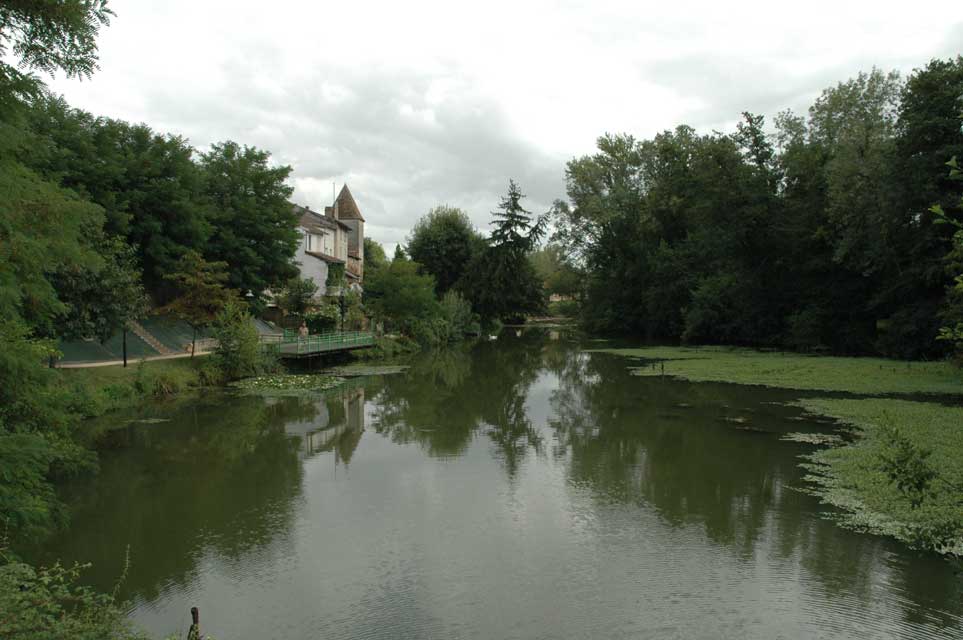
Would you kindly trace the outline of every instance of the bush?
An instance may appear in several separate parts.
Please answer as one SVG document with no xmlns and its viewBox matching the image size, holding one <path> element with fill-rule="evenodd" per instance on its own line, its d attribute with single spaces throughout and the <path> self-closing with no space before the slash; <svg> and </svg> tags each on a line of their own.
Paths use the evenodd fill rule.
<svg viewBox="0 0 963 640">
<path fill-rule="evenodd" d="M 259 374 L 262 362 L 260 339 L 248 313 L 241 303 L 231 300 L 221 311 L 215 320 L 213 334 L 218 343 L 211 357 L 212 361 L 219 371 L 223 380 L 228 381 Z"/>
<path fill-rule="evenodd" d="M 311 333 L 321 333 L 335 329 L 338 321 L 340 312 L 338 306 L 330 302 L 324 302 L 312 312 L 305 315 L 304 320 L 308 328 Z"/>
<path fill-rule="evenodd" d="M 440 304 L 440 315 L 446 325 L 445 334 L 446 341 L 460 340 L 467 334 L 477 335 L 480 331 L 480 326 L 477 314 L 473 312 L 470 302 L 454 291 L 448 291 L 443 297 Z"/>
<path fill-rule="evenodd" d="M 56 564 L 49 568 L 36 568 L 16 560 L 4 550 L 0 550 L 0 637 L 10 640 L 133 640 L 147 637 L 133 630 L 123 611 L 116 603 L 113 595 L 97 593 L 91 589 L 77 584 L 81 571 L 89 565 L 75 565 L 69 568 Z"/>
</svg>

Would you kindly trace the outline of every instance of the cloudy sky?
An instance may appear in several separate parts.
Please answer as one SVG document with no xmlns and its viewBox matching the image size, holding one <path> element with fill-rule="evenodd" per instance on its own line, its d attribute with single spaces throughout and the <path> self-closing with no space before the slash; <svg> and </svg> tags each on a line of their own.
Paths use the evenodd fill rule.
<svg viewBox="0 0 963 640">
<path fill-rule="evenodd" d="M 528 207 L 538 213 L 564 194 L 564 164 L 570 158 L 592 152 L 596 138 L 606 132 L 627 132 L 643 138 L 685 122 L 701 130 L 730 130 L 743 109 L 770 116 L 787 107 L 803 112 L 820 90 L 872 66 L 909 72 L 934 57 L 948 57 L 963 52 L 963 6 L 959 0 L 908 2 L 644 2 L 416 1 L 313 1 L 111 0 L 116 16 L 100 38 L 101 70 L 89 81 L 56 79 L 50 84 L 74 105 L 102 115 L 150 124 L 155 130 L 186 135 L 199 149 L 226 138 L 270 150 L 277 161 L 293 166 L 294 200 L 317 209 L 331 201 L 332 183 L 348 183 L 366 217 L 368 234 L 391 248 L 403 240 L 416 219 L 437 203 L 463 207 L 482 230 L 512 176 L 529 196 Z"/>
</svg>

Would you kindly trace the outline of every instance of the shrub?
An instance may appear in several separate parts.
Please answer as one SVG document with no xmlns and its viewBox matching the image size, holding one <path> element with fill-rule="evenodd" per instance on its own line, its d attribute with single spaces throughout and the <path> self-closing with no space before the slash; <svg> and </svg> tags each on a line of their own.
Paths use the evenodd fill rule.
<svg viewBox="0 0 963 640">
<path fill-rule="evenodd" d="M 112 594 L 99 594 L 89 588 L 77 584 L 81 571 L 89 565 L 75 565 L 69 568 L 56 564 L 49 568 L 36 568 L 16 560 L 6 551 L 0 549 L 0 636 L 8 640 L 133 640 L 147 637 L 133 630 L 123 611 L 117 604 Z"/>
<path fill-rule="evenodd" d="M 229 381 L 258 374 L 261 363 L 261 352 L 259 336 L 246 309 L 240 302 L 232 300 L 221 311 L 215 320 L 213 334 L 218 343 L 211 357 L 214 364 L 220 372 L 223 380 Z"/>
<path fill-rule="evenodd" d="M 313 311 L 304 315 L 304 320 L 308 328 L 311 333 L 321 333 L 335 329 L 338 321 L 340 312 L 338 306 L 330 302 L 324 302 Z"/>
<path fill-rule="evenodd" d="M 467 334 L 477 335 L 480 331 L 478 316 L 472 310 L 471 304 L 456 291 L 448 291 L 442 298 L 440 305 L 440 315 L 446 326 L 444 330 L 444 340 L 449 342 L 461 339 Z"/>
</svg>

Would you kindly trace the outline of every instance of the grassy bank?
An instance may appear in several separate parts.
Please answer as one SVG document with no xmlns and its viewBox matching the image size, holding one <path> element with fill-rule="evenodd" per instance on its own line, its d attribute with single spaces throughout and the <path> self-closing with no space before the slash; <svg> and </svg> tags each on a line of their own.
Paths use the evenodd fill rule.
<svg viewBox="0 0 963 640">
<path fill-rule="evenodd" d="M 963 395 L 963 373 L 948 362 L 903 362 L 878 358 L 814 356 L 781 352 L 762 352 L 745 349 L 717 347 L 644 347 L 623 349 L 605 349 L 601 351 L 652 361 L 632 369 L 635 375 L 649 376 L 667 375 L 697 382 L 725 382 L 804 390 L 844 392 L 875 395 L 884 394 L 934 394 Z"/>
<path fill-rule="evenodd" d="M 959 488 L 963 486 L 963 407 L 951 407 L 933 403 L 879 398 L 861 399 L 834 399 L 819 398 L 800 401 L 799 405 L 812 413 L 832 417 L 855 430 L 858 437 L 852 444 L 820 450 L 810 456 L 809 477 L 821 499 L 841 510 L 840 521 L 846 526 L 896 538 L 916 546 L 931 547 L 943 552 L 963 555 L 963 495 Z M 894 429 L 907 441 L 921 450 L 930 452 L 924 463 L 935 475 L 925 492 L 925 498 L 916 506 L 889 476 L 882 461 L 894 455 L 892 434 Z M 955 540 L 947 543 L 937 539 L 945 535 Z"/>
<path fill-rule="evenodd" d="M 98 367 L 57 369 L 60 385 L 75 392 L 81 404 L 79 408 L 85 417 L 94 417 L 110 411 L 130 407 L 149 398 L 167 396 L 202 386 L 204 358 L 199 356 L 193 359 L 187 358 L 147 361 L 129 364 L 126 368 L 120 365 Z"/>
<path fill-rule="evenodd" d="M 833 516 L 842 526 L 896 538 L 914 546 L 963 556 L 963 440 L 963 408 L 939 403 L 879 396 L 899 394 L 963 396 L 963 373 L 948 362 L 903 362 L 874 358 L 830 357 L 724 348 L 647 347 L 598 350 L 644 360 L 637 366 L 629 366 L 634 374 L 644 376 L 666 375 L 696 382 L 722 382 L 793 389 L 810 392 L 845 392 L 870 397 L 856 398 L 807 398 L 796 403 L 810 413 L 834 418 L 855 437 L 812 453 L 803 463 L 812 493 L 839 510 Z M 893 473 L 889 462 L 902 456 L 902 467 L 915 471 L 914 482 L 901 482 Z"/>
</svg>

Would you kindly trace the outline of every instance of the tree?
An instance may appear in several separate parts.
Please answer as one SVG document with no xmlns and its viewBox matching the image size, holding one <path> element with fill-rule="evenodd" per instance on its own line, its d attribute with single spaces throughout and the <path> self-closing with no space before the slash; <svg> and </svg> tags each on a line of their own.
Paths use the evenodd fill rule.
<svg viewBox="0 0 963 640">
<path fill-rule="evenodd" d="M 372 269 L 378 269 L 386 265 L 388 261 L 386 255 L 385 251 L 382 245 L 370 237 L 364 237 L 364 250 L 365 270 Z"/>
<path fill-rule="evenodd" d="M 521 201 L 524 197 L 514 180 L 510 180 L 508 192 L 502 199 L 497 210 L 492 213 L 493 219 L 491 224 L 495 227 L 491 235 L 491 245 L 516 254 L 528 253 L 534 249 L 544 234 L 547 222 L 547 216 L 540 216 L 533 221 L 531 213 L 522 207 Z"/>
<path fill-rule="evenodd" d="M 57 475 L 67 475 L 94 467 L 94 456 L 74 442 L 73 431 L 79 420 L 73 396 L 55 385 L 54 372 L 45 369 L 41 363 L 55 353 L 52 342 L 39 337 L 52 334 L 55 319 L 69 309 L 59 298 L 52 274 L 71 268 L 98 268 L 102 260 L 86 238 L 103 227 L 103 210 L 43 178 L 17 158 L 31 142 L 14 115 L 23 106 L 22 99 L 37 93 L 40 82 L 6 63 L 14 56 L 22 68 L 51 72 L 60 69 L 71 75 L 88 75 L 96 64 L 96 48 L 93 39 L 100 24 L 106 23 L 108 13 L 104 2 L 65 1 L 60 3 L 8 2 L 0 3 L 0 192 L 3 200 L 0 218 L 0 457 L 4 461 L 0 487 L 0 523 L 18 541 L 46 532 L 63 520 L 63 511 L 50 481 Z M 2 596 L 13 594 L 13 589 L 0 588 Z"/>
<path fill-rule="evenodd" d="M 228 265 L 223 262 L 207 262 L 196 251 L 187 253 L 180 261 L 176 272 L 167 276 L 177 289 L 177 295 L 172 301 L 155 311 L 159 314 L 169 314 L 188 323 L 192 328 L 191 357 L 195 352 L 197 329 L 211 325 L 229 302 L 237 298 L 237 292 L 225 287 L 229 277 L 226 271 Z"/>
<path fill-rule="evenodd" d="M 60 98 L 46 97 L 35 102 L 27 120 L 33 140 L 22 154 L 23 162 L 45 177 L 102 206 L 105 211 L 104 231 L 108 234 L 126 237 L 135 249 L 144 277 L 145 287 L 159 303 L 167 302 L 172 294 L 170 282 L 163 277 L 174 270 L 179 259 L 189 250 L 205 253 L 211 232 L 211 213 L 204 190 L 202 172 L 195 161 L 193 148 L 181 137 L 155 133 L 145 125 L 131 125 L 122 121 L 95 117 L 83 111 L 71 108 Z"/>
<path fill-rule="evenodd" d="M 212 209 L 211 219 L 213 230 L 205 256 L 208 260 L 226 262 L 229 266 L 228 285 L 244 294 L 251 294 L 255 303 L 260 301 L 265 290 L 278 287 L 298 273 L 292 260 L 298 245 L 297 218 L 288 201 L 293 190 L 286 182 L 291 172 L 291 166 L 271 166 L 269 153 L 231 141 L 213 145 L 210 151 L 201 155 L 201 165 L 205 174 L 206 190 Z"/>
<path fill-rule="evenodd" d="M 551 243 L 531 254 L 531 260 L 537 274 L 541 280 L 547 294 L 575 298 L 580 295 L 584 276 L 563 253 L 564 249 L 558 244 Z"/>
<path fill-rule="evenodd" d="M 95 268 L 73 265 L 63 267 L 53 274 L 52 278 L 59 300 L 68 307 L 55 321 L 54 334 L 62 340 L 95 339 L 103 343 L 120 331 L 125 329 L 130 321 L 140 319 L 148 310 L 148 301 L 141 282 L 141 274 L 135 263 L 134 252 L 121 238 L 102 238 L 97 244 L 102 263 Z"/>
<path fill-rule="evenodd" d="M 107 0 L 65 0 L 58 2 L 32 2 L 28 0 L 7 0 L 0 4 L 0 112 L 11 106 L 11 100 L 20 100 L 36 94 L 40 83 L 29 74 L 29 69 L 52 75 L 57 71 L 62 71 L 69 77 L 89 78 L 98 66 L 96 38 L 101 26 L 106 26 L 112 13 L 107 6 Z M 17 58 L 20 69 L 27 69 L 28 73 L 19 71 L 4 61 L 11 58 Z"/>
<path fill-rule="evenodd" d="M 522 194 L 514 181 L 510 181 L 508 194 L 503 198 L 497 211 L 493 212 L 493 230 L 489 245 L 474 258 L 463 278 L 459 288 L 472 303 L 473 309 L 485 320 L 503 319 L 518 320 L 528 314 L 542 312 L 545 307 L 545 295 L 540 281 L 528 256 L 544 233 L 547 217 L 542 215 L 534 222 L 530 213 L 521 206 Z"/>
<path fill-rule="evenodd" d="M 954 230 L 952 246 L 944 258 L 948 272 L 953 276 L 953 283 L 948 289 L 941 317 L 945 324 L 939 331 L 939 339 L 953 344 L 958 359 L 963 363 L 963 221 L 956 219 L 946 212 L 941 204 L 935 204 L 930 209 L 936 217 L 935 223 L 948 226 Z M 947 164 L 950 168 L 950 179 L 963 180 L 963 173 L 955 156 Z M 963 210 L 963 196 L 959 206 Z"/>
<path fill-rule="evenodd" d="M 407 241 L 407 251 L 411 258 L 420 265 L 423 273 L 434 276 L 436 284 L 436 291 L 440 296 L 452 288 L 461 279 L 473 257 L 484 247 L 484 239 L 474 228 L 467 214 L 460 209 L 447 206 L 440 206 L 432 209 L 416 223 Z"/>
<path fill-rule="evenodd" d="M 296 277 L 288 280 L 278 297 L 278 306 L 287 314 L 303 316 L 315 305 L 318 286 L 312 279 Z"/>
<path fill-rule="evenodd" d="M 438 316 L 438 304 L 434 294 L 434 281 L 432 277 L 419 273 L 418 264 L 395 252 L 396 256 L 389 265 L 366 279 L 364 294 L 364 301 L 367 308 L 371 310 L 375 318 L 390 328 L 396 329 L 409 336 L 413 334 L 417 322 L 426 320 Z"/>
</svg>

